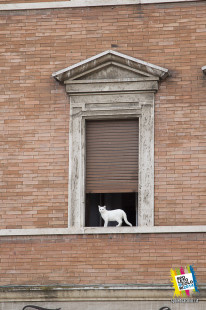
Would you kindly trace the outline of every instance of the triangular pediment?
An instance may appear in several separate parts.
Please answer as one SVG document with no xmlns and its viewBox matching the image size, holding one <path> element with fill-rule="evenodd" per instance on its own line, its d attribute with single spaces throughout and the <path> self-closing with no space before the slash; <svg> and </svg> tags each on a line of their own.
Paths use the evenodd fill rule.
<svg viewBox="0 0 206 310">
<path fill-rule="evenodd" d="M 163 68 L 129 56 L 113 51 L 109 50 L 80 62 L 76 64 L 61 70 L 52 74 L 54 78 L 61 82 L 76 80 L 103 80 L 136 79 L 143 79 L 148 78 L 163 79 L 168 76 L 168 69 Z"/>
<path fill-rule="evenodd" d="M 93 80 L 112 79 L 112 80 L 119 79 L 124 79 L 139 78 L 148 77 L 149 75 L 138 70 L 132 70 L 132 69 L 115 62 L 107 62 L 102 66 L 94 68 L 91 72 L 86 72 L 82 75 L 76 78 L 76 79 L 85 80 Z"/>
</svg>

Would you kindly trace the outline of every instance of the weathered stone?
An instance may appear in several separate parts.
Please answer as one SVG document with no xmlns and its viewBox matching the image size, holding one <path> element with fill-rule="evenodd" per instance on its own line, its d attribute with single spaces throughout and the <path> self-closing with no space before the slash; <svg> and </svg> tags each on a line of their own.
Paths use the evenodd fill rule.
<svg viewBox="0 0 206 310">
<path fill-rule="evenodd" d="M 138 226 L 154 226 L 154 94 L 158 89 L 158 82 L 160 78 L 165 78 L 168 74 L 168 70 L 113 51 L 107 51 L 53 74 L 56 79 L 66 84 L 66 90 L 70 97 L 70 133 L 69 148 L 70 152 L 69 173 L 69 227 L 73 226 L 77 229 L 84 227 L 85 201 L 85 124 L 86 119 L 106 119 L 139 118 L 139 171 Z"/>
</svg>

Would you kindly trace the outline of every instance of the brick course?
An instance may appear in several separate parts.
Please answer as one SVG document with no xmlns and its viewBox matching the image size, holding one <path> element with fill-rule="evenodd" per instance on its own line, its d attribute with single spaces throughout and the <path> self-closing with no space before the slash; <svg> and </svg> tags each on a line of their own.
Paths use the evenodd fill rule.
<svg viewBox="0 0 206 310">
<path fill-rule="evenodd" d="M 204 283 L 206 271 L 205 260 L 205 234 L 173 234 L 163 235 L 146 234 L 142 235 L 117 235 L 111 236 L 107 235 L 95 236 L 65 236 L 23 237 L 9 237 L 2 238 L 0 247 L 1 255 L 0 285 L 13 284 L 29 284 L 38 285 L 59 283 L 60 284 L 134 284 L 140 283 L 155 284 L 170 284 L 170 269 L 183 266 L 190 264 L 194 264 L 198 283 Z"/>
</svg>

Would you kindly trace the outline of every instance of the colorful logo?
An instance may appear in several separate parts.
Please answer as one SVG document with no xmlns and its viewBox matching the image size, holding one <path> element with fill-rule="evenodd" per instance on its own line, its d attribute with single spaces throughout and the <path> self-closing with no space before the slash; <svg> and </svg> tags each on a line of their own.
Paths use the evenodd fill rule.
<svg viewBox="0 0 206 310">
<path fill-rule="evenodd" d="M 175 288 L 174 296 L 180 297 L 184 297 L 183 298 L 191 296 L 193 292 L 199 292 L 198 290 L 196 278 L 194 270 L 192 266 L 193 265 L 189 265 L 185 268 L 181 267 L 182 268 L 176 268 L 173 270 L 172 268 L 170 271 L 171 277 L 171 281 L 173 284 L 174 290 Z"/>
</svg>

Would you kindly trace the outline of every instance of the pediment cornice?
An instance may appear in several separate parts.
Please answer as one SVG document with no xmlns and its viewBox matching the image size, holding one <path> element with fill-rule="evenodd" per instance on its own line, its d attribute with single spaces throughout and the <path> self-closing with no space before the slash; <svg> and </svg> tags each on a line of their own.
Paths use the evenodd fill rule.
<svg viewBox="0 0 206 310">
<path fill-rule="evenodd" d="M 154 80 L 165 79 L 169 74 L 168 69 L 163 68 L 147 62 L 141 60 L 112 50 L 108 50 L 90 58 L 58 71 L 53 73 L 52 76 L 57 80 L 63 83 L 68 83 L 69 81 L 88 80 L 116 80 L 136 79 L 143 80 L 150 80 L 153 78 Z"/>
</svg>

